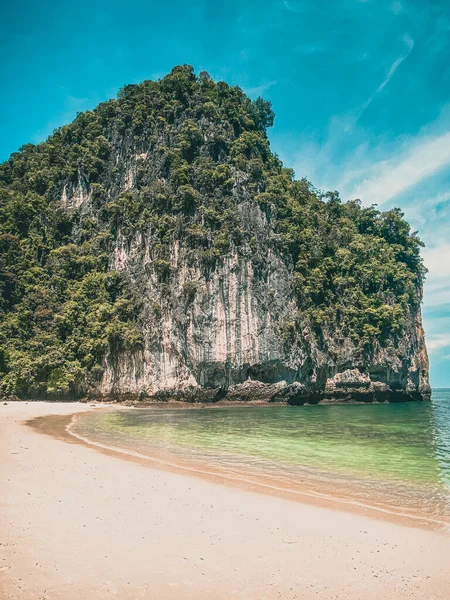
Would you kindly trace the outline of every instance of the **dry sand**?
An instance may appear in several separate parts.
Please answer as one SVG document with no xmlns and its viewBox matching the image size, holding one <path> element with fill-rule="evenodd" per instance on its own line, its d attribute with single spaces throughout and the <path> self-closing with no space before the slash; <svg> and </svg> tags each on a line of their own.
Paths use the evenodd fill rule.
<svg viewBox="0 0 450 600">
<path fill-rule="evenodd" d="M 102 453 L 94 448 L 45 435 L 28 427 L 23 421 L 39 416 L 53 414 L 67 415 L 86 410 L 86 405 L 32 402 L 0 405 L 0 598 L 10 600 L 91 600 L 117 598 L 124 600 L 283 599 L 445 599 L 450 598 L 450 534 L 443 531 L 428 531 L 239 489 L 187 475 L 167 472 Z"/>
</svg>

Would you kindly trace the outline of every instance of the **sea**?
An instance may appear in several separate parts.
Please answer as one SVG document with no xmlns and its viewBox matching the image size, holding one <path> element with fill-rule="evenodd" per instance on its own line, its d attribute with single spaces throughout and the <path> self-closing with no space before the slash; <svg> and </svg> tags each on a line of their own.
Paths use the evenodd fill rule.
<svg viewBox="0 0 450 600">
<path fill-rule="evenodd" d="M 431 402 L 413 402 L 390 404 L 351 404 L 291 406 L 222 406 L 194 408 L 115 408 L 86 412 L 75 416 L 68 431 L 92 444 L 114 449 L 124 454 L 150 459 L 149 465 L 185 470 L 190 475 L 220 476 L 222 481 L 247 483 L 257 490 L 277 492 L 299 498 L 324 499 L 445 526 L 450 522 L 450 389 L 434 389 Z"/>
</svg>

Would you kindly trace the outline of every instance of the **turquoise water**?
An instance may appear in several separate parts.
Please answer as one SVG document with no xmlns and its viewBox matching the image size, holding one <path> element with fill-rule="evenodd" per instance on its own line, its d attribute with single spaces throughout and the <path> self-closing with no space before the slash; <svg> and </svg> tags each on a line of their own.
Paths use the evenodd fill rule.
<svg viewBox="0 0 450 600">
<path fill-rule="evenodd" d="M 92 441 L 153 457 L 162 457 L 170 462 L 213 473 L 270 484 L 280 488 L 343 498 L 408 514 L 423 514 L 438 518 L 450 515 L 450 389 L 434 390 L 432 403 L 377 404 L 373 405 L 343 405 L 196 408 L 191 410 L 173 409 L 136 409 L 94 412 L 79 416 L 72 426 L 72 431 Z"/>
</svg>

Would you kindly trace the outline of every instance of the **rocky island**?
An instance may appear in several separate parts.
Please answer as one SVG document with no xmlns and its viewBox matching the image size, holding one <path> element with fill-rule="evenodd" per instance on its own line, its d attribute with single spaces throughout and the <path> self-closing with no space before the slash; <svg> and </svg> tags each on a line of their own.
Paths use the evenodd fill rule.
<svg viewBox="0 0 450 600">
<path fill-rule="evenodd" d="M 266 132 L 275 118 L 269 103 L 260 98 L 252 102 L 242 91 L 185 66 L 177 67 L 163 79 L 124 87 L 116 98 L 78 115 L 72 123 L 57 130 L 43 144 L 24 146 L 0 167 L 0 394 L 6 397 L 60 399 L 90 397 L 144 400 L 218 401 L 222 399 L 278 401 L 299 404 L 323 401 L 384 401 L 429 400 L 428 363 L 420 311 L 425 270 L 420 255 L 421 242 L 396 208 L 383 213 L 356 200 L 342 202 L 337 192 L 319 192 L 305 179 L 298 180 L 271 150 Z"/>
</svg>

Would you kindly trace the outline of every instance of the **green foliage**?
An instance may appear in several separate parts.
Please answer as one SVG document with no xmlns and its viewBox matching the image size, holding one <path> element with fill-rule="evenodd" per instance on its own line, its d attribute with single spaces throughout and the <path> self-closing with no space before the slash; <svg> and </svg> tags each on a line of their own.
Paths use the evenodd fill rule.
<svg viewBox="0 0 450 600">
<path fill-rule="evenodd" d="M 77 395 L 84 393 L 101 374 L 103 358 L 108 351 L 118 348 L 135 347 L 141 343 L 141 334 L 135 323 L 139 312 L 135 302 L 118 272 L 108 271 L 102 236 L 91 232 L 89 241 L 77 244 L 72 242 L 73 229 L 81 223 L 78 214 L 74 213 L 70 217 L 64 212 L 52 210 L 44 199 L 32 193 L 24 195 L 2 191 L 0 210 L 0 283 L 1 287 L 0 322 L 0 386 L 3 393 L 13 392 L 22 396 Z"/>
<path fill-rule="evenodd" d="M 284 182 L 276 181 L 276 190 L 269 187 L 262 200 L 276 204 L 279 216 L 277 227 L 280 234 L 279 243 L 294 257 L 296 286 L 303 317 L 318 332 L 325 327 L 331 331 L 340 330 L 357 344 L 370 347 L 377 340 L 382 344 L 400 334 L 406 317 L 420 305 L 422 284 L 425 272 L 420 255 L 421 243 L 416 234 L 412 232 L 398 209 L 381 214 L 375 207 L 363 208 L 357 200 L 342 204 L 336 192 L 329 192 L 321 198 L 306 180 L 291 182 L 291 177 L 286 176 Z"/>
<path fill-rule="evenodd" d="M 171 264 L 169 261 L 163 260 L 156 260 L 154 263 L 154 268 L 157 275 L 160 280 L 166 280 L 169 276 L 171 272 Z"/>
<path fill-rule="evenodd" d="M 198 287 L 198 283 L 191 281 L 186 281 L 183 285 L 182 293 L 188 302 L 192 302 L 194 299 L 196 295 Z"/>
<path fill-rule="evenodd" d="M 358 200 L 342 203 L 337 192 L 318 193 L 306 180 L 295 181 L 292 170 L 286 169 L 271 151 L 265 130 L 273 124 L 274 114 L 269 103 L 260 98 L 253 102 L 238 88 L 214 82 L 206 72 L 196 76 L 191 66 L 182 65 L 161 80 L 123 87 L 117 98 L 79 115 L 72 123 L 56 131 L 44 144 L 24 146 L 0 167 L 0 390 L 25 396 L 83 394 L 97 383 L 102 374 L 105 357 L 113 359 L 121 352 L 141 348 L 142 319 L 140 303 L 126 277 L 111 269 L 113 253 L 134 243 L 143 245 L 150 259 L 146 265 L 146 275 L 158 279 L 162 298 L 150 302 L 150 316 L 161 320 L 164 290 L 169 294 L 174 267 L 170 259 L 175 242 L 188 248 L 191 261 L 202 270 L 206 278 L 231 251 L 253 262 L 254 275 L 264 277 L 268 247 L 292 266 L 298 311 L 281 332 L 287 344 L 292 342 L 300 326 L 309 326 L 320 341 L 325 331 L 336 338 L 346 336 L 368 352 L 374 343 L 386 344 L 401 337 L 404 321 L 419 304 L 425 271 L 420 255 L 421 242 L 397 208 L 381 214 L 375 207 L 362 207 Z M 260 240 L 242 206 L 244 198 L 247 208 L 259 206 L 267 222 L 267 238 Z M 181 294 L 186 304 L 195 299 L 197 284 L 186 281 Z M 70 199 L 81 195 L 85 199 L 79 211 Z"/>
<path fill-rule="evenodd" d="M 264 131 L 268 128 L 273 126 L 275 115 L 271 107 L 271 102 L 265 101 L 263 98 L 259 97 L 253 102 L 253 119 L 257 128 L 261 131 Z"/>
<path fill-rule="evenodd" d="M 201 198 L 199 192 L 189 185 L 183 185 L 178 188 L 177 193 L 173 201 L 173 208 L 177 211 L 181 211 L 187 213 L 193 213 L 198 203 Z"/>
<path fill-rule="evenodd" d="M 256 158 L 261 158 L 263 161 L 267 159 L 269 152 L 269 145 L 265 136 L 259 132 L 245 131 L 232 143 L 230 152 L 231 158 L 238 159 L 243 157 L 247 159 Z"/>
</svg>

